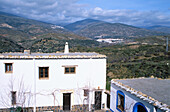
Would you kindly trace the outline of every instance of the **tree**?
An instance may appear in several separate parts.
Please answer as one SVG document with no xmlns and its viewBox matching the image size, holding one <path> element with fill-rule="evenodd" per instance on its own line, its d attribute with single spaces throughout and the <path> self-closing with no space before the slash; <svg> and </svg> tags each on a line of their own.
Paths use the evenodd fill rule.
<svg viewBox="0 0 170 112">
<path fill-rule="evenodd" d="M 31 89 L 27 86 L 24 84 L 23 76 L 20 80 L 15 80 L 15 79 L 11 77 L 11 78 L 8 83 L 8 84 L 7 88 L 6 86 L 2 93 L 0 93 L 0 99 L 1 97 L 0 104 L 1 105 L 9 109 L 9 108 L 13 110 L 14 111 L 20 112 L 20 111 L 24 110 L 28 109 L 26 110 L 30 109 L 25 107 L 29 107 L 32 101 L 32 98 L 33 94 L 31 93 Z"/>
</svg>

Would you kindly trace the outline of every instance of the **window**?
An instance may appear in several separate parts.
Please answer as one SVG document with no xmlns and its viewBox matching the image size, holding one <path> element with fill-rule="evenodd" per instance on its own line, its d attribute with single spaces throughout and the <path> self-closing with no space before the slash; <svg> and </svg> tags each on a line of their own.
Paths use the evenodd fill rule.
<svg viewBox="0 0 170 112">
<path fill-rule="evenodd" d="M 117 98 L 116 107 L 119 112 L 124 112 L 124 107 L 125 109 L 124 105 L 125 107 L 125 96 L 123 92 L 121 91 L 117 91 Z"/>
<path fill-rule="evenodd" d="M 65 67 L 65 74 L 75 74 L 76 70 L 76 68 L 74 67 Z"/>
<path fill-rule="evenodd" d="M 49 78 L 49 73 L 48 70 L 49 72 L 49 67 L 39 67 L 39 79 L 45 79 Z"/>
<path fill-rule="evenodd" d="M 143 104 L 139 102 L 138 102 L 134 105 L 133 110 L 133 112 L 148 112 L 144 104 Z M 155 109 L 155 111 L 156 111 L 156 110 Z"/>
<path fill-rule="evenodd" d="M 5 63 L 5 73 L 12 73 L 13 71 L 13 66 L 12 65 L 14 64 L 10 63 Z"/>
<path fill-rule="evenodd" d="M 88 89 L 84 89 L 84 96 L 88 96 L 89 94 L 89 90 Z"/>
<path fill-rule="evenodd" d="M 11 99 L 12 105 L 16 105 L 16 91 L 11 91 Z"/>
</svg>

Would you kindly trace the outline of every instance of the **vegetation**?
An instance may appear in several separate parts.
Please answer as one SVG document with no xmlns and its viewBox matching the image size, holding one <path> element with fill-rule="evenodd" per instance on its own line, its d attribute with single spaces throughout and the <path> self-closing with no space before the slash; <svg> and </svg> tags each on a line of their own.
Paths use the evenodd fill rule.
<svg viewBox="0 0 170 112">
<path fill-rule="evenodd" d="M 80 52 L 79 49 L 82 46 L 86 46 L 84 47 L 89 48 L 94 47 L 101 46 L 101 44 L 95 41 L 91 40 L 80 40 L 76 39 L 72 40 L 63 40 L 52 38 L 42 38 L 44 39 L 40 39 L 34 42 L 31 47 L 30 50 L 33 52 L 49 52 L 47 53 L 56 52 L 63 52 L 65 44 L 65 42 L 68 42 L 69 44 L 69 46 L 72 52 L 72 49 L 76 50 L 76 52 Z M 83 52 L 85 52 L 84 50 Z"/>
<path fill-rule="evenodd" d="M 78 50 L 81 51 L 85 51 L 96 52 L 107 55 L 108 59 L 107 66 L 107 81 L 106 88 L 109 89 L 110 87 L 110 80 L 114 78 L 118 79 L 127 78 L 149 77 L 153 76 L 154 77 L 166 79 L 164 78 L 170 78 L 170 71 L 169 67 L 170 62 L 169 58 L 170 52 L 166 53 L 165 50 L 165 46 L 163 45 L 117 45 L 112 45 L 114 46 L 110 46 L 94 48 L 79 47 Z M 75 49 L 70 49 L 73 51 L 77 51 L 77 49 L 73 48 Z"/>
<path fill-rule="evenodd" d="M 24 48 L 11 40 L 5 38 L 1 36 L 0 37 L 0 53 L 5 52 L 19 52 L 23 50 Z"/>
<path fill-rule="evenodd" d="M 28 49 L 33 44 L 41 39 L 46 38 L 51 38 L 63 40 L 63 39 L 68 40 L 74 39 L 85 40 L 89 40 L 89 38 L 76 35 L 74 33 L 67 30 L 61 27 L 51 24 L 38 21 L 24 18 L 8 14 L 9 13 L 4 13 L 0 12 L 0 34 L 1 38 L 4 38 L 22 46 L 23 47 Z"/>
<path fill-rule="evenodd" d="M 112 45 L 114 46 L 110 46 L 94 48 L 79 47 L 78 50 L 81 51 L 85 51 L 96 52 L 107 55 L 108 59 L 107 68 L 108 77 L 111 78 L 127 78 L 146 77 L 150 77 L 152 76 L 160 78 L 170 78 L 170 72 L 169 65 L 166 64 L 170 62 L 168 53 L 165 53 L 165 46 L 161 45 L 116 45 Z M 74 51 L 78 51 L 76 50 L 78 49 L 74 50 L 75 48 L 70 50 Z"/>
</svg>

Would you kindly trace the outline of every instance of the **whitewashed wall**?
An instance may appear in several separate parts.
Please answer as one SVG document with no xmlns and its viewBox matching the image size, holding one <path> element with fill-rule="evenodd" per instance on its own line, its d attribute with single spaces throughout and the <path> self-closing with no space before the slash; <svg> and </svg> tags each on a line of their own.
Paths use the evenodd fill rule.
<svg viewBox="0 0 170 112">
<path fill-rule="evenodd" d="M 33 93 L 33 69 L 34 71 L 33 65 L 33 61 L 31 60 L 0 60 L 0 108 L 7 108 L 11 107 L 11 91 L 16 91 L 23 90 L 27 92 L 32 91 Z M 5 63 L 13 63 L 13 73 L 5 73 Z M 24 84 L 24 87 L 19 85 L 21 84 L 20 83 Z M 19 89 L 20 88 L 22 89 Z"/>
<path fill-rule="evenodd" d="M 106 96 L 104 93 L 105 86 L 106 82 L 106 59 L 43 59 L 35 60 L 11 60 L 3 59 L 5 60 L 0 60 L 0 99 L 2 95 L 2 97 L 10 97 L 9 84 L 9 80 L 13 80 L 14 89 L 12 90 L 17 91 L 18 91 L 20 81 L 23 80 L 24 84 L 24 87 L 29 91 L 34 92 L 34 74 L 35 72 L 36 84 L 36 106 L 55 106 L 59 105 L 62 106 L 63 104 L 63 93 L 68 93 L 68 92 L 72 93 L 71 96 L 71 105 L 74 105 L 83 104 L 84 97 L 84 93 L 83 88 L 88 88 L 92 90 L 91 101 L 94 105 L 94 89 L 103 89 L 102 100 L 102 104 L 107 102 L 106 101 Z M 39 67 L 49 67 L 49 78 L 48 80 L 44 79 L 39 80 Z M 77 65 L 75 74 L 64 74 L 64 69 L 63 65 Z M 13 73 L 5 73 L 5 64 L 3 63 L 13 63 Z M 1 102 L 0 104 L 0 108 L 6 108 Z M 8 99 L 9 104 L 10 106 L 11 102 L 9 98 Z M 6 92 L 8 92 L 8 96 L 7 96 Z M 33 103 L 29 105 L 33 106 Z M 35 64 L 35 69 L 34 66 L 34 62 Z M 55 95 L 55 99 L 54 101 L 54 96 Z M 53 96 L 52 93 L 54 93 L 54 94 Z"/>
<path fill-rule="evenodd" d="M 111 83 L 111 90 L 110 109 L 115 112 L 119 112 L 116 108 L 117 92 L 119 90 L 123 92 L 125 96 L 125 112 L 133 112 L 133 108 L 135 104 L 139 102 L 145 105 L 146 108 L 148 112 L 163 112 L 159 109 L 157 111 L 153 110 L 156 108 L 154 106 L 145 101 L 138 98 L 134 95 L 130 94 L 129 92 L 125 91 L 117 86 Z"/>
</svg>

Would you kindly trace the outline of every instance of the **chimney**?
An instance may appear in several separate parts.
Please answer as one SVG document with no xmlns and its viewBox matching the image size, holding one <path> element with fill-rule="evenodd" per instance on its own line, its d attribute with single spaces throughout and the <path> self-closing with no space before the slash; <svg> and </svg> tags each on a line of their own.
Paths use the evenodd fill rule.
<svg viewBox="0 0 170 112">
<path fill-rule="evenodd" d="M 64 53 L 69 53 L 68 41 L 67 43 L 66 41 L 65 46 Z"/>
</svg>

